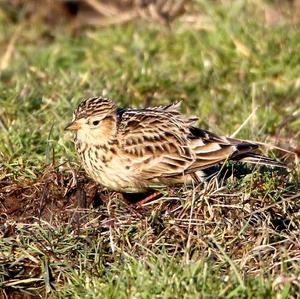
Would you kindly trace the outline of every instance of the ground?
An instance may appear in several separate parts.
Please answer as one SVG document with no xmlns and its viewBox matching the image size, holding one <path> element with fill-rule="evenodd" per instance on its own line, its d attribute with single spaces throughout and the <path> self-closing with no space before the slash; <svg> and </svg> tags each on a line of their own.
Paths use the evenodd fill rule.
<svg viewBox="0 0 300 299">
<path fill-rule="evenodd" d="M 156 22 L 151 19 L 137 18 L 129 22 L 107 26 L 71 26 L 69 19 L 58 21 L 26 15 L 22 9 L 16 10 L 11 0 L 3 6 L 0 15 L 0 101 L 0 293 L 3 298 L 175 298 L 299 298 L 300 274 L 299 268 L 300 196 L 299 143 L 300 135 L 300 76 L 299 12 L 295 1 L 205 1 L 199 0 L 189 4 L 185 13 L 171 22 Z M 82 97 L 108 95 L 121 106 L 161 105 L 182 100 L 182 113 L 199 116 L 198 126 L 220 133 L 263 143 L 262 153 L 287 163 L 289 171 L 229 164 L 218 178 L 194 187 L 178 186 L 162 190 L 164 197 L 139 207 L 123 199 L 122 195 L 106 190 L 86 177 L 77 160 L 70 134 L 62 131 Z"/>
</svg>

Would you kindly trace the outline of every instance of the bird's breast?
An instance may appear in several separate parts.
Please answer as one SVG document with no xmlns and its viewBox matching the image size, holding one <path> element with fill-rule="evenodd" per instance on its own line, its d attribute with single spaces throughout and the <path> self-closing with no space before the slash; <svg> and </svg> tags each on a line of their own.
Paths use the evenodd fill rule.
<svg viewBox="0 0 300 299">
<path fill-rule="evenodd" d="M 117 148 L 115 146 L 105 145 L 99 145 L 91 146 L 80 144 L 76 144 L 76 149 L 79 157 L 85 170 L 89 176 L 97 182 L 106 187 L 115 191 L 126 192 L 133 192 L 138 191 L 139 187 L 137 186 L 138 182 L 137 182 L 135 174 L 131 170 L 129 166 L 130 162 L 128 159 L 121 155 Z"/>
</svg>

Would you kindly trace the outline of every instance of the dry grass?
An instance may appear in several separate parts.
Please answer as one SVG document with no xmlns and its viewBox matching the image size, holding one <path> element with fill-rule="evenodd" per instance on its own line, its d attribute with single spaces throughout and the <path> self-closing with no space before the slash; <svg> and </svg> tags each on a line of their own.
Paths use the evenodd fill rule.
<svg viewBox="0 0 300 299">
<path fill-rule="evenodd" d="M 16 180 L 1 180 L 0 195 L 2 208 L 1 221 L 1 271 L 3 292 L 8 296 L 14 290 L 26 290 L 34 294 L 36 289 L 41 294 L 47 292 L 51 293 L 69 280 L 73 269 L 79 268 L 80 256 L 92 250 L 93 254 L 85 256 L 85 263 L 95 264 L 108 265 L 123 257 L 132 257 L 141 260 L 146 260 L 163 252 L 168 256 L 179 258 L 186 263 L 199 260 L 211 260 L 224 276 L 231 270 L 241 289 L 245 288 L 244 277 L 271 275 L 274 279 L 274 287 L 278 288 L 288 280 L 292 281 L 293 289 L 300 285 L 294 273 L 299 267 L 300 256 L 299 252 L 300 198 L 299 188 L 290 180 L 293 176 L 276 172 L 252 173 L 238 179 L 233 175 L 227 179 L 227 183 L 214 179 L 205 185 L 192 188 L 170 189 L 167 196 L 139 207 L 123 200 L 121 195 L 98 189 L 81 174 L 74 184 L 74 170 L 66 167 L 64 175 L 61 170 L 50 167 L 34 181 L 20 178 Z M 100 246 L 87 250 L 86 246 Z M 100 261 L 95 261 L 96 256 Z"/>
</svg>

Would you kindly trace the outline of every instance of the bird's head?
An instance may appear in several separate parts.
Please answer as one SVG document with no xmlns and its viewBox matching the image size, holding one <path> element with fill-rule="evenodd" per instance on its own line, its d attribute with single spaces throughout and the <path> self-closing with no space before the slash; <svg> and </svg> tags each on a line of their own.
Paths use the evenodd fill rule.
<svg viewBox="0 0 300 299">
<path fill-rule="evenodd" d="M 77 135 L 77 139 L 83 142 L 91 144 L 101 144 L 105 143 L 115 134 L 116 128 L 116 106 L 110 99 L 101 97 L 92 97 L 82 101 L 74 112 L 72 121 L 65 127 L 65 130 L 75 131 Z"/>
</svg>

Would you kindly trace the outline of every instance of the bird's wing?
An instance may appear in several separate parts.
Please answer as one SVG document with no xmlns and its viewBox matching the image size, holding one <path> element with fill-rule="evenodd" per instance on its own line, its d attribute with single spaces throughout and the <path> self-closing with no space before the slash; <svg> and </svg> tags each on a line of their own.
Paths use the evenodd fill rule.
<svg viewBox="0 0 300 299">
<path fill-rule="evenodd" d="M 123 113 L 118 129 L 118 140 L 125 156 L 130 160 L 130 164 L 133 169 L 139 170 L 142 178 L 148 179 L 160 177 L 171 177 L 195 172 L 202 169 L 205 169 L 230 159 L 248 162 L 278 166 L 279 164 L 271 159 L 252 153 L 258 148 L 257 144 L 245 141 L 217 135 L 208 131 L 191 126 L 192 121 L 182 115 L 171 110 L 166 109 L 160 108 L 137 110 L 129 110 Z"/>
<path fill-rule="evenodd" d="M 176 114 L 180 114 L 181 101 L 178 101 L 180 102 L 170 104 L 165 106 L 156 106 L 147 108 L 147 110 L 165 111 L 172 112 Z"/>
<path fill-rule="evenodd" d="M 155 111 L 162 112 L 172 113 L 173 118 L 180 117 L 182 118 L 183 117 L 180 111 L 181 106 L 182 102 L 180 101 L 175 103 L 174 103 L 164 106 L 160 106 L 150 107 L 143 110 L 151 111 Z M 197 120 L 198 122 L 198 117 L 194 116 L 188 116 L 190 117 L 185 116 L 185 121 L 190 125 L 194 124 Z"/>
<path fill-rule="evenodd" d="M 253 143 L 248 142 L 223 136 L 219 136 L 211 132 L 194 127 L 190 127 L 189 142 L 191 148 L 196 157 L 195 161 L 191 167 L 185 172 L 187 173 L 196 171 L 199 169 L 204 169 L 229 159 L 233 159 L 238 156 L 244 154 L 251 153 L 258 148 L 258 145 Z"/>
<path fill-rule="evenodd" d="M 139 170 L 142 178 L 150 179 L 158 177 L 167 177 L 180 175 L 193 164 L 195 160 L 195 156 L 193 152 L 190 148 L 188 142 L 190 119 L 186 118 L 178 113 L 174 113 L 173 108 L 165 108 L 160 107 L 152 109 L 128 110 L 124 112 L 118 126 L 118 139 L 124 155 L 129 159 L 131 167 Z"/>
</svg>

